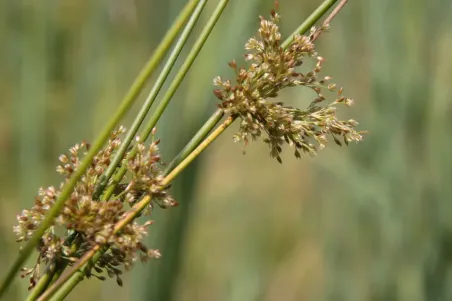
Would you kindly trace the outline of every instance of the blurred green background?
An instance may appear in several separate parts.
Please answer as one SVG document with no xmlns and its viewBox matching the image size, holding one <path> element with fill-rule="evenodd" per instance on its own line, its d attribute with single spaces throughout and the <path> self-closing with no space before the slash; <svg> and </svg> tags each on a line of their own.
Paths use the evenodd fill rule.
<svg viewBox="0 0 452 302">
<path fill-rule="evenodd" d="M 68 299 L 136 300 L 201 299 L 242 300 L 343 299 L 452 300 L 452 84 L 452 18 L 452 2 L 448 0 L 351 0 L 333 23 L 331 32 L 319 39 L 318 52 L 327 59 L 323 74 L 332 76 L 357 103 L 349 110 L 342 110 L 342 117 L 354 116 L 369 133 L 363 143 L 343 149 L 332 144 L 317 157 L 295 160 L 290 150 L 284 151 L 282 166 L 268 156 L 268 147 L 261 142 L 250 144 L 242 156 L 243 145 L 232 143 L 233 126 L 198 158 L 175 182 L 173 191 L 181 206 L 167 210 L 158 210 L 154 217 L 156 224 L 150 228 L 149 247 L 159 248 L 164 256 L 125 273 L 123 289 L 112 280 L 102 282 L 92 278 L 75 289 Z M 54 170 L 59 155 L 80 140 L 92 141 L 117 106 L 133 80 L 184 4 L 183 0 L 50 0 L 38 1 L 1 0 L 0 5 L 0 266 L 2 276 L 19 250 L 11 231 L 17 214 L 23 207 L 30 207 L 39 186 L 58 184 L 60 180 Z M 215 109 L 216 100 L 212 93 L 212 78 L 217 75 L 234 78 L 226 63 L 235 57 L 242 63 L 243 44 L 258 28 L 258 15 L 268 16 L 274 0 L 232 0 L 158 126 L 158 136 L 162 138 L 162 151 L 167 162 L 175 155 Z M 287 36 L 320 4 L 319 0 L 280 0 L 281 30 Z M 313 94 L 303 88 L 284 91 L 283 100 L 301 107 L 308 105 Z M 9 299 L 24 299 L 28 280 L 19 280 L 9 293 Z M 126 128 L 149 90 L 149 85 L 124 123 Z M 218 1 L 209 1 L 200 23 L 204 24 Z"/>
</svg>

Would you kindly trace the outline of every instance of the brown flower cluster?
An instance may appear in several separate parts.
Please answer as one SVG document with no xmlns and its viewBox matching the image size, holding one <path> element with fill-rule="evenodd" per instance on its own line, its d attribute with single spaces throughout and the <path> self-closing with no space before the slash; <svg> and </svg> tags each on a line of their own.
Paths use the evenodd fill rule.
<svg viewBox="0 0 452 302">
<path fill-rule="evenodd" d="M 295 149 L 295 157 L 300 158 L 300 151 L 314 155 L 326 145 L 328 136 L 332 137 L 337 144 L 342 145 L 337 137 L 342 137 L 345 143 L 362 140 L 362 133 L 354 130 L 358 123 L 354 120 L 341 121 L 336 116 L 336 105 L 352 106 L 353 100 L 342 96 L 342 89 L 329 82 L 331 77 L 319 77 L 324 59 L 318 55 L 315 49 L 314 40 L 326 27 L 318 28 L 312 28 L 309 36 L 295 35 L 293 40 L 285 50 L 281 45 L 281 36 L 277 24 L 280 18 L 277 12 L 272 11 L 270 20 L 261 19 L 257 38 L 251 38 L 245 45 L 246 50 L 245 59 L 250 63 L 248 68 L 238 68 L 235 60 L 228 64 L 234 69 L 236 76 L 236 81 L 234 85 L 228 80 L 223 80 L 219 77 L 214 79 L 214 84 L 220 88 L 213 91 L 216 97 L 222 101 L 219 106 L 231 115 L 238 116 L 241 120 L 239 132 L 234 137 L 236 141 L 248 142 L 249 137 L 254 140 L 266 133 L 264 140 L 271 148 L 271 156 L 281 162 L 282 145 L 286 143 Z M 280 90 L 295 86 L 303 86 L 311 88 L 317 95 L 316 99 L 304 110 L 286 106 L 281 102 L 274 102 L 270 99 L 277 97 Z M 315 59 L 316 63 L 314 69 L 307 72 L 296 71 L 307 59 Z M 331 103 L 324 105 L 326 98 L 323 93 L 324 90 L 337 92 L 337 98 Z"/>
<path fill-rule="evenodd" d="M 53 226 L 47 230 L 38 247 L 39 255 L 36 265 L 31 269 L 23 269 L 23 276 L 30 275 L 30 288 L 34 286 L 40 276 L 39 267 L 41 262 L 48 264 L 57 261 L 66 260 L 70 264 L 74 262 L 86 252 L 98 244 L 108 244 L 110 248 L 101 257 L 94 268 L 97 273 L 105 271 L 110 277 L 116 276 L 118 284 L 123 284 L 119 276 L 122 272 L 119 266 L 123 265 L 128 270 L 137 259 L 144 261 L 161 256 L 157 250 L 148 249 L 142 242 L 151 221 L 140 224 L 136 222 L 126 225 L 118 234 L 113 234 L 114 225 L 123 218 L 127 207 L 132 204 L 144 194 L 151 192 L 156 203 L 163 207 L 172 206 L 176 204 L 171 196 L 161 188 L 160 184 L 163 179 L 162 164 L 158 147 L 159 140 L 152 139 L 151 144 L 147 147 L 143 144 L 137 142 L 137 154 L 129 160 L 124 159 L 122 164 L 126 166 L 128 171 L 126 177 L 127 181 L 117 187 L 116 194 L 111 200 L 93 200 L 93 195 L 97 181 L 107 168 L 121 143 L 121 136 L 125 131 L 125 127 L 121 127 L 112 133 L 109 141 L 104 149 L 98 152 L 90 166 L 77 184 L 69 199 L 65 203 L 63 210 L 56 218 Z M 64 154 L 59 157 L 60 165 L 56 168 L 57 172 L 65 177 L 65 181 L 59 185 L 59 189 L 52 186 L 45 189 L 39 189 L 34 205 L 31 209 L 22 211 L 17 217 L 18 223 L 14 228 L 18 241 L 25 241 L 29 240 L 59 196 L 60 190 L 80 164 L 80 157 L 88 151 L 89 145 L 84 142 L 71 147 L 68 154 Z M 105 279 L 101 275 L 96 278 Z"/>
</svg>

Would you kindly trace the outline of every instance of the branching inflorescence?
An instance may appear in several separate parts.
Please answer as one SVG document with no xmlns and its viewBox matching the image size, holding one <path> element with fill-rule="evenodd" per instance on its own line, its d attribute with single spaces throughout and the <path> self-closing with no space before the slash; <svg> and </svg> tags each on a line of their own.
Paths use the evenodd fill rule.
<svg viewBox="0 0 452 302">
<path fill-rule="evenodd" d="M 159 205 L 165 207 L 175 205 L 175 201 L 166 191 L 161 189 L 160 182 L 164 179 L 158 146 L 159 140 L 153 140 L 149 146 L 137 142 L 137 154 L 131 159 L 122 161 L 128 170 L 128 182 L 119 185 L 115 196 L 110 200 L 105 201 L 92 199 L 97 179 L 103 174 L 121 143 L 121 136 L 125 131 L 125 127 L 121 127 L 113 132 L 109 141 L 105 148 L 97 153 L 90 167 L 78 183 L 63 209 L 56 219 L 53 226 L 47 230 L 38 247 L 39 254 L 37 264 L 31 269 L 24 269 L 23 276 L 30 275 L 30 287 L 33 287 L 40 276 L 39 265 L 42 261 L 46 264 L 64 259 L 70 263 L 74 262 L 94 246 L 100 244 L 108 244 L 110 248 L 100 259 L 93 269 L 100 274 L 103 270 L 110 276 L 116 276 L 119 284 L 123 281 L 118 276 L 122 273 L 118 266 L 123 265 L 127 270 L 138 259 L 145 261 L 160 255 L 157 250 L 148 249 L 142 242 L 152 221 L 148 221 L 142 224 L 134 222 L 125 226 L 120 233 L 113 234 L 113 226 L 124 217 L 126 205 L 132 205 L 143 193 L 151 193 L 154 197 L 153 201 Z M 26 241 L 30 238 L 54 203 L 60 192 L 57 188 L 51 186 L 46 189 L 40 188 L 34 206 L 29 210 L 24 210 L 17 218 L 19 223 L 14 228 L 18 241 Z M 68 180 L 79 164 L 81 155 L 87 151 L 90 146 L 84 142 L 71 147 L 68 154 L 64 154 L 59 157 L 60 164 L 56 170 Z M 76 251 L 72 250 L 68 236 L 76 236 L 80 246 Z M 104 279 L 103 275 L 97 278 Z"/>
<path fill-rule="evenodd" d="M 327 30 L 327 25 L 311 29 L 310 36 L 295 35 L 291 44 L 285 49 L 280 46 L 281 35 L 277 26 L 280 16 L 276 11 L 272 11 L 270 20 L 261 19 L 258 34 L 259 38 L 251 38 L 245 45 L 246 50 L 245 59 L 250 63 L 248 69 L 238 68 L 235 60 L 229 63 L 236 73 L 236 84 L 234 85 L 228 80 L 223 80 L 219 77 L 214 78 L 214 84 L 220 88 L 213 91 L 222 102 L 218 105 L 231 115 L 237 116 L 241 119 L 239 132 L 234 137 L 235 141 L 241 141 L 248 142 L 250 137 L 254 140 L 266 133 L 264 140 L 269 145 L 271 150 L 270 155 L 281 162 L 282 146 L 285 142 L 295 149 L 295 157 L 300 158 L 300 151 L 315 155 L 317 151 L 323 149 L 327 142 L 327 136 L 331 136 L 336 143 L 342 145 L 338 137 L 342 136 L 345 143 L 362 141 L 362 133 L 354 130 L 358 123 L 352 119 L 345 121 L 339 120 L 336 116 L 336 105 L 342 105 L 349 106 L 353 104 L 352 99 L 342 96 L 342 88 L 337 88 L 336 84 L 330 83 L 331 77 L 318 78 L 324 59 L 315 52 L 314 42 L 319 33 Z M 272 101 L 283 88 L 295 86 L 303 86 L 311 88 L 317 95 L 314 101 L 304 110 L 286 106 L 281 102 Z M 307 59 L 316 59 L 316 64 L 313 70 L 303 73 L 296 70 Z M 332 103 L 321 106 L 326 99 L 323 93 L 324 90 L 337 92 L 337 97 Z"/>
</svg>

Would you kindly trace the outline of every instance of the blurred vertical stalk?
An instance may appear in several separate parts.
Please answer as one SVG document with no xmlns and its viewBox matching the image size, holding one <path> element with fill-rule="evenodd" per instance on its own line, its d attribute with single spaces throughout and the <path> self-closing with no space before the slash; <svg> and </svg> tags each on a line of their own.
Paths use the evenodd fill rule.
<svg viewBox="0 0 452 302">
<path fill-rule="evenodd" d="M 16 91 L 19 101 L 15 103 L 15 136 L 17 140 L 20 192 L 21 207 L 29 207 L 37 188 L 42 181 L 42 163 L 45 151 L 45 120 L 47 89 L 47 51 L 48 29 L 47 24 L 48 16 L 52 11 L 45 5 L 32 2 L 27 2 L 23 9 L 21 16 L 21 25 L 23 34 L 20 38 L 20 58 L 19 79 Z"/>
<path fill-rule="evenodd" d="M 46 3 L 41 3 L 25 1 L 19 1 L 21 6 L 19 25 L 21 35 L 15 37 L 19 39 L 20 61 L 18 71 L 18 77 L 15 88 L 15 92 L 18 101 L 14 103 L 15 108 L 14 129 L 17 144 L 18 160 L 18 182 L 19 196 L 21 208 L 26 208 L 30 206 L 36 193 L 36 188 L 43 184 L 45 177 L 43 173 L 43 163 L 45 156 L 46 141 L 45 134 L 47 103 L 48 58 L 47 53 L 48 40 L 50 35 L 48 23 L 49 17 L 53 11 Z M 21 288 L 26 291 L 27 283 L 21 283 Z"/>
<path fill-rule="evenodd" d="M 98 119 L 108 118 L 106 113 L 114 111 L 111 100 L 107 103 L 103 99 L 116 97 L 117 93 L 115 90 L 116 85 L 112 83 L 112 64 L 106 64 L 107 59 L 110 55 L 108 46 L 110 33 L 110 26 L 106 26 L 106 19 L 105 12 L 107 5 L 106 1 L 95 1 L 87 7 L 86 16 L 86 20 L 82 24 L 80 31 L 80 43 L 81 47 L 77 62 L 74 67 L 74 90 L 75 102 L 72 103 L 71 114 L 69 117 L 72 121 L 69 125 L 68 131 L 70 136 L 91 133 L 92 126 L 102 124 Z M 98 87 L 107 87 L 106 92 L 107 95 L 102 95 L 103 90 Z M 80 116 L 85 116 L 84 122 L 80 122 Z"/>
</svg>

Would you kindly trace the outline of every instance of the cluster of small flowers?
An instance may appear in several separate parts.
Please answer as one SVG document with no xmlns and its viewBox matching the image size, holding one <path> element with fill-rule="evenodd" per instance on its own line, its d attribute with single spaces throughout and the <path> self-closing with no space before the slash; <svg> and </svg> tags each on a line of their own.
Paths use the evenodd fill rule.
<svg viewBox="0 0 452 302">
<path fill-rule="evenodd" d="M 342 88 L 337 88 L 336 84 L 328 84 L 332 77 L 318 78 L 324 59 L 316 53 L 314 43 L 315 38 L 329 27 L 312 28 L 309 36 L 295 35 L 293 40 L 287 48 L 283 49 L 280 44 L 281 36 L 277 24 L 280 18 L 277 12 L 272 11 L 270 20 L 261 19 L 258 34 L 259 38 L 251 38 L 245 45 L 246 50 L 245 59 L 250 62 L 248 69 L 238 68 L 235 60 L 228 64 L 234 69 L 236 76 L 236 84 L 232 85 L 230 80 L 223 81 L 219 76 L 214 79 L 214 85 L 220 87 L 213 92 L 221 102 L 219 106 L 224 109 L 226 113 L 239 117 L 241 121 L 239 131 L 234 137 L 236 141 L 243 141 L 247 143 L 250 136 L 254 141 L 264 133 L 268 134 L 264 141 L 269 144 L 271 150 L 270 155 L 281 162 L 282 144 L 287 143 L 295 149 L 295 156 L 299 159 L 301 151 L 314 155 L 327 144 L 327 136 L 331 135 L 336 143 L 341 144 L 335 136 L 342 136 L 345 143 L 362 140 L 362 133 L 354 130 L 358 123 L 354 120 L 342 121 L 337 118 L 335 105 L 341 104 L 349 106 L 354 102 L 350 99 L 342 96 Z M 268 99 L 278 97 L 278 92 L 285 87 L 306 86 L 315 91 L 317 97 L 306 110 L 299 109 L 286 106 L 281 102 L 273 102 Z M 316 62 L 315 69 L 305 73 L 296 71 L 297 67 L 301 66 L 306 58 L 314 58 Z M 337 91 L 337 99 L 331 103 L 321 107 L 321 103 L 326 100 L 322 90 Z"/>
<path fill-rule="evenodd" d="M 110 249 L 101 256 L 94 268 L 98 273 L 104 271 L 111 277 L 116 276 L 118 284 L 122 284 L 120 277 L 121 271 L 118 266 L 123 265 L 128 270 L 138 258 L 143 261 L 161 256 L 158 251 L 146 248 L 142 241 L 147 232 L 147 228 L 151 221 L 141 224 L 134 222 L 127 225 L 118 234 L 113 234 L 114 225 L 123 218 L 125 213 L 125 206 L 131 205 L 144 194 L 151 193 L 158 204 L 165 207 L 177 205 L 175 201 L 160 185 L 163 179 L 162 164 L 158 147 L 159 140 L 153 140 L 148 147 L 141 143 L 137 142 L 137 151 L 135 156 L 128 160 L 123 160 L 122 164 L 127 167 L 128 173 L 126 177 L 128 181 L 118 186 L 117 194 L 110 200 L 93 200 L 92 196 L 95 190 L 96 182 L 106 170 L 122 141 L 120 137 L 126 130 L 122 126 L 111 134 L 110 139 L 105 148 L 97 153 L 90 166 L 75 187 L 70 197 L 65 203 L 64 208 L 56 218 L 53 226 L 48 229 L 42 238 L 38 248 L 39 255 L 36 265 L 31 269 L 23 269 L 22 277 L 30 275 L 30 288 L 34 287 L 40 276 L 39 267 L 41 262 L 48 264 L 57 261 L 65 260 L 70 264 L 76 261 L 86 252 L 98 244 L 108 244 Z M 65 180 L 58 189 L 52 186 L 46 189 L 40 188 L 33 207 L 17 216 L 18 224 L 13 228 L 19 242 L 29 240 L 59 196 L 60 190 L 79 166 L 81 153 L 86 154 L 90 146 L 84 142 L 69 149 L 69 153 L 59 156 L 60 165 L 56 169 L 59 174 L 65 176 Z M 65 234 L 59 236 L 56 231 L 63 228 Z M 95 276 L 102 280 L 103 276 Z M 77 248 L 73 250 L 75 243 Z"/>
</svg>

